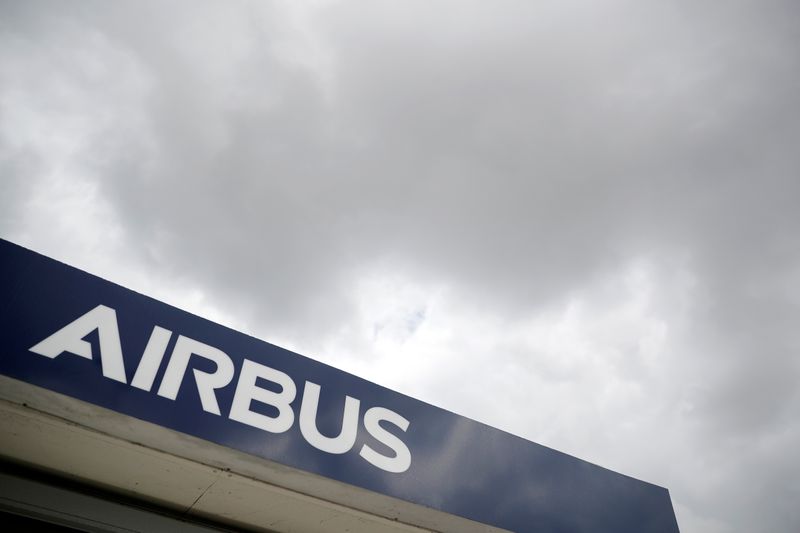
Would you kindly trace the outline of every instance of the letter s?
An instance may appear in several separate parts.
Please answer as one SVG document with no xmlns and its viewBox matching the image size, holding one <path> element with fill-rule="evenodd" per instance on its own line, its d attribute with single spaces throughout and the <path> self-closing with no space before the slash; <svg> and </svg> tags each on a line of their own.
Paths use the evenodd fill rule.
<svg viewBox="0 0 800 533">
<path fill-rule="evenodd" d="M 411 464 L 411 454 L 406 444 L 397 437 L 380 426 L 381 421 L 390 422 L 405 432 L 409 426 L 409 421 L 393 411 L 380 407 L 372 407 L 364 414 L 364 425 L 370 435 L 396 452 L 394 457 L 388 457 L 377 452 L 365 444 L 358 453 L 367 461 L 377 467 L 392 473 L 401 473 L 407 471 Z"/>
</svg>

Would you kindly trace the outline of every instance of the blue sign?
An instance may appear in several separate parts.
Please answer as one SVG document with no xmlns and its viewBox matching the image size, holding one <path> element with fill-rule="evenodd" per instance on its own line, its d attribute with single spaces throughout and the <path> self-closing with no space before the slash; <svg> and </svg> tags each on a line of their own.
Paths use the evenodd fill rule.
<svg viewBox="0 0 800 533">
<path fill-rule="evenodd" d="M 496 527 L 523 533 L 677 533 L 678 528 L 667 490 L 627 477 L 424 403 L 336 369 L 175 308 L 0 239 L 0 373 L 87 402 L 289 466 Z M 481 384 L 472 384 L 479 395 Z"/>
</svg>

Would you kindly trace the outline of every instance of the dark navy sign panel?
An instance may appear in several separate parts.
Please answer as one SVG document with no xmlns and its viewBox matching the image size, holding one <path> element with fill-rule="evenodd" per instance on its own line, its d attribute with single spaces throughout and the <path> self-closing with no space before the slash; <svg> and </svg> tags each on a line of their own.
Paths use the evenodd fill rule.
<svg viewBox="0 0 800 533">
<path fill-rule="evenodd" d="M 336 369 L 175 308 L 0 239 L 0 373 L 81 400 L 295 468 L 493 526 L 521 533 L 676 533 L 678 528 L 667 490 L 597 466 L 410 398 Z M 271 432 L 236 420 L 230 415 L 238 383 L 246 366 L 271 369 L 289 376 L 298 389 L 290 405 L 294 422 L 282 432 Z M 100 330 L 89 332 L 84 338 L 92 347 L 82 356 L 66 351 L 56 356 L 45 356 L 30 349 L 99 306 L 115 311 L 125 379 L 113 379 L 103 375 L 107 346 Z M 191 355 L 174 399 L 158 394 L 180 336 L 219 351 L 233 363 L 230 382 L 215 383 L 213 393 L 220 415 L 208 411 L 199 380 L 212 375 L 222 367 L 207 357 Z M 320 434 L 335 437 L 342 429 L 346 397 L 359 399 L 357 435 L 352 446 L 334 453 L 323 451 L 300 428 L 300 412 L 304 394 L 310 395 L 306 382 L 319 385 L 318 413 L 312 413 Z M 131 385 L 156 325 L 172 333 L 149 391 Z M 359 452 L 367 448 L 389 461 L 407 448 L 411 460 L 400 473 L 378 467 Z M 252 411 L 275 419 L 279 410 L 263 400 L 264 396 L 246 398 Z M 281 392 L 281 385 L 261 375 L 250 390 Z M 394 413 L 409 423 L 405 429 L 396 415 L 369 424 L 366 413 L 374 407 L 373 413 Z M 480 384 L 469 384 L 480 395 Z"/>
</svg>

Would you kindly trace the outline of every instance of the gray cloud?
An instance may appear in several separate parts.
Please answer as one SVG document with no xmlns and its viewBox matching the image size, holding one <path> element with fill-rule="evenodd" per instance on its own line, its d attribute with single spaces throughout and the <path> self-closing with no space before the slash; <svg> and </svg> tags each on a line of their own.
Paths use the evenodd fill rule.
<svg viewBox="0 0 800 533">
<path fill-rule="evenodd" d="M 386 2 L 331 2 L 301 6 L 251 3 L 73 4 L 31 2 L 4 4 L 0 37 L 2 232 L 37 243 L 47 241 L 29 227 L 41 186 L 80 176 L 108 207 L 129 260 L 165 285 L 178 281 L 202 287 L 215 304 L 269 340 L 273 331 L 311 347 L 354 326 L 360 281 L 377 272 L 448 290 L 449 310 L 496 319 L 498 330 L 561 311 L 570 299 L 588 302 L 599 324 L 622 324 L 617 341 L 592 332 L 598 345 L 615 346 L 597 357 L 613 376 L 648 392 L 643 406 L 610 406 L 600 422 L 618 428 L 630 421 L 630 444 L 646 445 L 645 432 L 669 433 L 671 468 L 652 464 L 661 458 L 635 459 L 643 477 L 660 476 L 671 489 L 684 525 L 700 531 L 792 531 L 800 525 L 793 503 L 797 498 L 798 380 L 796 319 L 800 305 L 799 179 L 800 102 L 799 11 L 794 2 L 619 2 L 517 3 L 442 2 L 424 6 Z M 583 385 L 579 366 L 550 347 L 533 349 L 525 336 L 520 342 L 485 343 L 507 367 L 552 384 L 563 379 L 576 390 Z M 642 261 L 651 293 L 641 321 L 602 318 L 625 299 L 624 272 Z M 422 378 L 432 398 L 438 389 L 457 392 L 459 378 L 474 379 L 474 369 L 439 370 Z M 503 416 L 459 390 L 467 415 L 499 421 Z M 655 363 L 638 342 L 661 327 L 666 347 Z M 535 440 L 547 428 L 531 421 L 511 428 Z M 567 425 L 552 421 L 555 444 L 571 445 Z M 530 391 L 503 391 L 505 375 L 497 375 L 496 391 L 524 403 Z M 611 441 L 597 459 L 617 460 Z M 579 408 L 571 422 L 584 425 L 589 414 Z M 453 344 L 480 360 L 470 342 Z M 588 444 L 574 444 L 576 452 L 593 453 Z"/>
</svg>

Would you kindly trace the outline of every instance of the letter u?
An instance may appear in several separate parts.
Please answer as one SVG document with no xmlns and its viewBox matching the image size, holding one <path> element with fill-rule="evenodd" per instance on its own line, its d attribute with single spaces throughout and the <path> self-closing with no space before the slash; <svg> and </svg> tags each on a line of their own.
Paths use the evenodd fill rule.
<svg viewBox="0 0 800 533">
<path fill-rule="evenodd" d="M 312 382 L 306 381 L 302 401 L 299 418 L 301 433 L 308 442 L 318 449 L 333 454 L 343 454 L 351 450 L 356 440 L 358 428 L 360 403 L 358 399 L 346 395 L 341 433 L 335 437 L 328 437 L 321 434 L 318 429 L 316 422 L 320 392 L 320 386 Z"/>
</svg>

